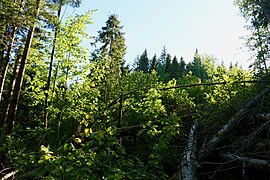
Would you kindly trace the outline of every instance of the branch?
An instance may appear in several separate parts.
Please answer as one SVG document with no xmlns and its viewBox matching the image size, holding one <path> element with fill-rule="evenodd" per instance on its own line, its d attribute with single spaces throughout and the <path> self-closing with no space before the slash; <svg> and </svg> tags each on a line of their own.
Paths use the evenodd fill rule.
<svg viewBox="0 0 270 180">
<path fill-rule="evenodd" d="M 6 180 L 12 177 L 14 177 L 14 175 L 19 171 L 17 170 L 15 171 L 13 171 L 7 174 L 3 177 L 2 176 L 1 180 Z"/>
<path fill-rule="evenodd" d="M 201 161 L 209 156 L 211 149 L 216 148 L 219 143 L 223 137 L 224 137 L 233 129 L 235 122 L 242 119 L 249 110 L 250 109 L 256 104 L 260 102 L 261 98 L 268 93 L 269 93 L 269 89 L 264 89 L 261 93 L 256 96 L 255 97 L 255 98 L 251 100 L 240 110 L 232 117 L 230 119 L 227 124 L 224 125 L 218 132 L 200 151 L 198 159 Z"/>
<path fill-rule="evenodd" d="M 270 81 L 259 81 L 253 80 L 255 81 L 243 81 L 227 82 L 221 82 L 207 83 L 203 83 L 191 84 L 181 85 L 169 87 L 158 89 L 161 90 L 166 90 L 180 88 L 186 88 L 190 87 L 203 86 L 209 86 L 218 85 L 233 84 L 237 84 L 252 83 L 270 83 Z"/>
<path fill-rule="evenodd" d="M 267 160 L 263 160 L 251 158 L 245 157 L 241 157 L 234 154 L 228 153 L 219 153 L 219 157 L 223 158 L 221 159 L 232 161 L 233 159 L 235 164 L 236 163 L 239 165 L 243 165 L 244 163 L 245 167 L 248 167 L 253 168 L 262 171 L 266 171 L 264 170 L 270 171 L 270 165 L 268 161 Z"/>
</svg>

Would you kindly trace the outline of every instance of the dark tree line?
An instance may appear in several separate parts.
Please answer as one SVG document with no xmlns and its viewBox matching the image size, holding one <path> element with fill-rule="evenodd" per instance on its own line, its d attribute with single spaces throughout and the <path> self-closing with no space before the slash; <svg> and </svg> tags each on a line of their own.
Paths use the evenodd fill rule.
<svg viewBox="0 0 270 180">
<path fill-rule="evenodd" d="M 135 59 L 135 61 L 133 65 L 133 70 L 136 71 L 142 71 L 142 72 L 147 74 L 152 72 L 153 70 L 156 71 L 161 81 L 167 82 L 173 78 L 177 80 L 181 79 L 181 78 L 190 73 L 195 76 L 201 79 L 203 82 L 208 79 L 208 77 L 206 71 L 205 66 L 203 63 L 203 58 L 199 53 L 197 49 L 196 49 L 194 57 L 192 61 L 188 63 L 185 62 L 183 57 L 181 57 L 179 61 L 175 55 L 173 59 L 171 54 L 167 52 L 166 48 L 164 47 L 159 58 L 158 59 L 156 55 L 154 55 L 152 59 L 147 58 L 149 57 L 148 56 L 146 48 L 143 53 Z"/>
</svg>

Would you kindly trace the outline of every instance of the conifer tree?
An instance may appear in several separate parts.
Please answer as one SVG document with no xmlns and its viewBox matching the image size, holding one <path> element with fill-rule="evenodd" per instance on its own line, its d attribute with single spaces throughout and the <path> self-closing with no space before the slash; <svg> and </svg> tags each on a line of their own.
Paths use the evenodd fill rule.
<svg viewBox="0 0 270 180">
<path fill-rule="evenodd" d="M 170 75 L 171 80 L 172 78 L 176 78 L 174 79 L 178 80 L 180 76 L 180 66 L 178 62 L 178 60 L 176 56 L 175 55 L 172 61 Z"/>
<path fill-rule="evenodd" d="M 165 73 L 170 74 L 171 70 L 172 60 L 171 55 L 169 53 L 166 55 L 165 68 Z"/>
<path fill-rule="evenodd" d="M 157 67 L 157 74 L 160 78 L 163 82 L 165 79 L 164 80 L 165 74 L 165 68 L 167 53 L 167 49 L 166 51 L 165 45 L 162 50 L 161 54 L 158 60 Z"/>
<path fill-rule="evenodd" d="M 180 58 L 179 67 L 179 76 L 180 78 L 184 76 L 186 73 L 186 64 L 183 58 L 183 57 Z"/>
<path fill-rule="evenodd" d="M 16 116 L 19 100 L 21 87 L 22 87 L 23 79 L 26 66 L 26 64 L 30 50 L 34 34 L 35 29 L 37 24 L 38 17 L 40 14 L 40 10 L 43 4 L 43 0 L 36 0 L 35 6 L 33 11 L 34 17 L 34 21 L 32 25 L 30 25 L 28 32 L 27 37 L 24 48 L 20 64 L 20 66 L 18 74 L 13 92 L 13 97 L 12 97 L 10 106 L 7 118 L 7 125 L 5 129 L 4 135 L 9 135 L 12 131 L 13 126 Z"/>
<path fill-rule="evenodd" d="M 116 14 L 111 14 L 106 22 L 106 26 L 101 28 L 103 29 L 99 31 L 98 32 L 98 36 L 96 37 L 94 45 L 96 46 L 100 44 L 102 45 L 92 53 L 92 60 L 94 61 L 98 61 L 102 63 L 111 61 L 110 62 L 110 73 L 113 74 L 120 74 L 121 72 L 121 67 L 124 63 L 124 56 L 126 52 L 126 48 L 124 36 L 124 32 L 122 32 L 122 28 L 123 28 L 120 24 L 120 20 L 119 22 L 118 17 Z"/>
<path fill-rule="evenodd" d="M 137 71 L 142 71 L 144 73 L 148 73 L 149 71 L 149 61 L 147 53 L 147 52 L 146 48 L 145 50 L 141 56 L 137 59 L 137 63 L 135 69 Z"/>
<path fill-rule="evenodd" d="M 193 75 L 201 79 L 202 83 L 203 82 L 206 80 L 207 76 L 207 74 L 203 66 L 201 56 L 199 54 L 197 48 L 193 59 L 193 60 L 191 64 L 191 70 Z"/>
<path fill-rule="evenodd" d="M 158 62 L 156 54 L 155 54 L 152 59 L 151 62 L 149 73 L 150 72 L 153 70 L 157 71 L 157 68 Z"/>
</svg>

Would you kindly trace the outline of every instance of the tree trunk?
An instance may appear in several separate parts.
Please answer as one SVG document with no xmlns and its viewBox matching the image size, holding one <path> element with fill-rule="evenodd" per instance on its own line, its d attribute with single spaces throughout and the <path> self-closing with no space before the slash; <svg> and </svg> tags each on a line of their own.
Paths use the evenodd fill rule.
<svg viewBox="0 0 270 180">
<path fill-rule="evenodd" d="M 13 92 L 13 98 L 12 96 L 10 107 L 7 118 L 7 125 L 4 132 L 4 136 L 11 134 L 13 126 L 13 124 L 15 121 L 16 114 L 19 101 L 20 92 L 23 81 L 24 74 L 27 60 L 30 50 L 31 45 L 33 38 L 34 33 L 36 26 L 37 20 L 40 12 L 41 2 L 43 0 L 36 0 L 36 4 L 35 21 L 28 31 L 27 37 L 23 53 L 17 78 L 16 81 Z"/>
<path fill-rule="evenodd" d="M 59 28 L 58 25 L 57 25 L 55 30 L 53 44 L 51 55 L 50 61 L 49 72 L 48 76 L 47 85 L 45 91 L 45 99 L 44 114 L 44 118 L 43 122 L 44 124 L 44 128 L 47 129 L 48 125 L 48 114 L 47 109 L 49 104 L 48 103 L 49 93 L 51 81 L 52 70 L 53 66 L 55 50 L 56 42 L 56 40 Z M 60 2 L 57 16 L 58 18 L 59 21 L 60 19 L 62 4 L 62 0 L 60 0 Z"/>
<path fill-rule="evenodd" d="M 196 132 L 196 123 L 193 123 L 195 124 L 191 127 L 188 140 L 183 156 L 181 164 L 181 168 L 178 173 L 178 174 L 175 179 L 178 180 L 196 180 L 196 172 L 198 165 L 197 161 L 196 160 L 197 147 Z"/>
<path fill-rule="evenodd" d="M 7 96 L 6 96 L 4 105 L 4 109 L 2 113 L 2 116 L 0 120 L 0 127 L 2 127 L 6 121 L 10 105 L 11 101 L 11 98 L 15 83 L 15 81 L 17 77 L 17 69 L 21 55 L 21 46 L 20 46 L 14 65 L 12 76 L 9 84 Z"/>
<path fill-rule="evenodd" d="M 16 30 L 17 30 L 17 27 L 13 27 L 13 29 L 11 33 L 11 38 L 9 43 L 6 57 L 4 59 L 2 66 L 2 70 L 0 78 L 0 101 L 1 101 L 3 89 L 4 88 L 4 84 L 6 76 L 10 61 L 10 57 L 12 52 L 12 47 L 14 42 Z"/>
</svg>

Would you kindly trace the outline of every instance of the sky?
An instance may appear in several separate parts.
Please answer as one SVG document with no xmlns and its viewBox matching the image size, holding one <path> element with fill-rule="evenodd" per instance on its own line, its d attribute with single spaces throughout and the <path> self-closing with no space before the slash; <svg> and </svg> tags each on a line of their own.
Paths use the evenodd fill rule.
<svg viewBox="0 0 270 180">
<path fill-rule="evenodd" d="M 224 62 L 227 67 L 231 61 L 234 65 L 237 61 L 243 68 L 247 68 L 250 63 L 250 55 L 245 47 L 245 41 L 242 37 L 246 36 L 248 33 L 245 27 L 246 22 L 239 12 L 238 7 L 234 5 L 233 0 L 83 0 L 79 9 L 66 8 L 65 16 L 71 15 L 75 13 L 81 14 L 89 10 L 97 10 L 92 16 L 93 24 L 87 27 L 87 32 L 92 36 L 97 35 L 97 31 L 101 29 L 110 14 L 117 14 L 125 33 L 125 37 L 127 48 L 127 52 L 125 56 L 127 63 L 132 64 L 137 56 L 142 54 L 145 49 L 147 49 L 148 57 L 152 58 L 155 54 L 159 57 L 164 46 L 166 47 L 168 53 L 178 58 L 183 57 L 186 62 L 192 61 L 196 48 L 201 55 L 210 55 L 216 58 L 219 63 Z"/>
</svg>

